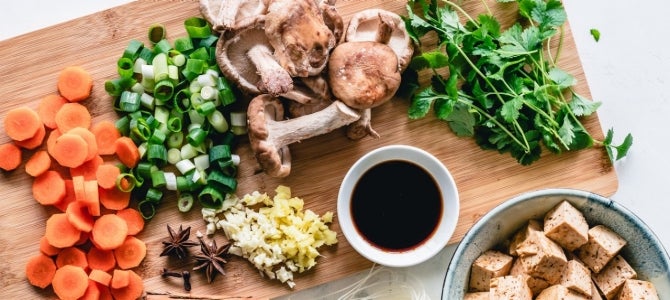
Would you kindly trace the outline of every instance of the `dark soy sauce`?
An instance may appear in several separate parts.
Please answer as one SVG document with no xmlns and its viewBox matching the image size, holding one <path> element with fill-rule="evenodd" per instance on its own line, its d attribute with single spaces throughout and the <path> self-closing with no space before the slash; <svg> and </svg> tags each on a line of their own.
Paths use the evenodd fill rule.
<svg viewBox="0 0 670 300">
<path fill-rule="evenodd" d="M 399 160 L 392 160 L 383 162 L 374 166 L 364 173 L 356 184 L 352 194 L 351 205 L 351 214 L 356 228 L 369 242 L 387 251 L 399 252 L 409 250 L 421 244 L 433 234 L 437 226 L 442 213 L 442 201 L 439 187 L 431 175 L 423 168 L 413 163 Z"/>
</svg>

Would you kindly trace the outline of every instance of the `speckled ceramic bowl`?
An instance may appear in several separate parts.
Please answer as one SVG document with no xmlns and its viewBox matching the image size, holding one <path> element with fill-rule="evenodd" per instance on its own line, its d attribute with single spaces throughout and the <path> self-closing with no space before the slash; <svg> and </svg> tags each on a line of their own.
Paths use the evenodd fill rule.
<svg viewBox="0 0 670 300">
<path fill-rule="evenodd" d="M 501 204 L 482 217 L 468 232 L 458 246 L 449 265 L 443 286 L 442 299 L 462 299 L 467 287 L 471 264 L 483 252 L 499 244 L 519 229 L 530 219 L 538 219 L 562 200 L 567 200 L 582 212 L 590 226 L 601 224 L 608 226 L 629 242 L 622 250 L 621 254 L 638 273 L 639 278 L 653 282 L 661 299 L 670 299 L 670 257 L 659 240 L 644 222 L 627 209 L 610 199 L 585 191 L 566 189 L 547 189 L 520 195 Z"/>
</svg>

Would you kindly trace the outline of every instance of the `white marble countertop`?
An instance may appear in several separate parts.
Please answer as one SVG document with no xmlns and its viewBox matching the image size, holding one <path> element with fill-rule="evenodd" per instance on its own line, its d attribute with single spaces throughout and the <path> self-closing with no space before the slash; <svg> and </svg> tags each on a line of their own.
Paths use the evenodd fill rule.
<svg viewBox="0 0 670 300">
<path fill-rule="evenodd" d="M 634 145 L 626 158 L 615 165 L 619 180 L 619 189 L 612 198 L 633 211 L 652 228 L 662 241 L 666 248 L 670 247 L 670 221 L 667 217 L 670 207 L 664 187 L 670 184 L 670 154 L 665 154 L 670 147 L 670 126 L 666 123 L 670 114 L 670 55 L 666 20 L 670 2 L 663 0 L 644 1 L 644 10 L 629 1 L 617 0 L 563 0 L 594 100 L 604 102 L 598 112 L 603 129 L 615 128 L 615 143 L 630 131 L 634 137 Z M 0 40 L 6 39 L 129 2 L 129 0 L 75 0 L 61 1 L 39 0 L 23 0 L 6 2 L 0 10 Z M 449 246 L 434 258 L 420 265 L 395 271 L 415 276 L 432 299 L 440 299 L 443 278 L 455 246 Z M 290 296 L 291 299 L 314 299 L 347 285 L 358 277 L 354 276 L 340 281 L 327 284 Z M 598 29 L 602 35 L 599 42 L 594 41 L 589 32 L 592 28 Z"/>
</svg>

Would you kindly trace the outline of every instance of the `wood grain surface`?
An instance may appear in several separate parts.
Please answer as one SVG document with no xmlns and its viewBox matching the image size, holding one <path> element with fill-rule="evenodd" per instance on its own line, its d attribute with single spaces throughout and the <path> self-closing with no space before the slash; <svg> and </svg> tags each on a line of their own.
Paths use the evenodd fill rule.
<svg viewBox="0 0 670 300">
<path fill-rule="evenodd" d="M 555 156 L 547 154 L 531 166 L 521 166 L 509 156 L 479 149 L 473 140 L 454 136 L 446 124 L 431 117 L 419 120 L 407 119 L 408 99 L 395 99 L 373 110 L 373 126 L 382 137 L 378 139 L 348 140 L 340 130 L 292 145 L 293 167 L 291 175 L 284 179 L 269 178 L 260 172 L 247 144 L 243 142 L 235 151 L 242 157 L 237 194 L 242 195 L 256 190 L 272 194 L 278 183 L 291 187 L 294 195 L 304 199 L 306 207 L 320 214 L 336 210 L 336 201 L 339 185 L 349 167 L 366 152 L 384 145 L 405 144 L 423 148 L 441 160 L 452 173 L 459 190 L 461 205 L 459 224 L 450 243 L 458 242 L 475 221 L 497 204 L 520 193 L 545 188 L 578 188 L 609 196 L 617 190 L 617 178 L 602 149 L 593 149 Z M 35 108 L 42 97 L 56 92 L 56 79 L 59 71 L 67 65 L 81 65 L 92 74 L 95 84 L 92 97 L 84 102 L 94 117 L 94 122 L 117 117 L 111 108 L 111 98 L 104 92 L 104 81 L 115 77 L 116 61 L 132 38 L 146 41 L 146 30 L 153 22 L 166 25 L 169 40 L 184 36 L 183 19 L 199 15 L 198 3 L 193 1 L 140 1 L 107 10 L 8 40 L 0 42 L 0 118 L 4 118 L 8 110 L 23 105 Z M 51 288 L 40 290 L 29 285 L 24 274 L 25 263 L 30 256 L 38 253 L 38 240 L 44 233 L 46 219 L 56 209 L 40 206 L 31 196 L 31 178 L 20 168 L 14 172 L 2 172 L 0 180 L 0 263 L 0 299 L 15 299 L 54 298 Z M 204 223 L 197 209 L 187 214 L 178 213 L 174 196 L 169 196 L 163 203 L 155 218 L 149 222 L 140 237 L 148 243 L 148 256 L 137 270 L 145 280 L 145 291 L 182 293 L 180 281 L 162 279 L 158 274 L 163 265 L 175 269 L 188 269 L 192 264 L 178 264 L 158 255 L 162 249 L 161 241 L 167 238 L 166 224 L 191 226 L 204 232 Z M 234 257 L 226 267 L 227 275 L 218 277 L 212 284 L 207 284 L 202 273 L 193 275 L 193 294 L 270 297 L 291 293 L 291 289 L 277 282 L 265 279 L 245 260 Z M 372 264 L 355 252 L 345 239 L 336 221 L 330 227 L 338 232 L 339 245 L 323 248 L 316 267 L 296 276 L 297 291 L 368 269 Z M 560 65 L 580 81 L 576 92 L 591 97 L 570 29 L 566 25 Z M 346 22 L 354 12 L 373 7 L 383 8 L 405 15 L 405 1 L 385 0 L 340 0 L 337 5 Z M 508 23 L 517 16 L 514 4 L 495 4 L 491 2 L 491 8 L 497 16 Z M 601 140 L 603 133 L 596 115 L 585 120 L 586 128 Z M 481 9 L 481 1 L 468 1 L 465 6 L 470 13 Z M 0 144 L 10 139 L 1 133 Z M 221 241 L 225 238 L 219 233 L 213 237 Z M 24 159 L 34 151 L 24 151 Z"/>
</svg>

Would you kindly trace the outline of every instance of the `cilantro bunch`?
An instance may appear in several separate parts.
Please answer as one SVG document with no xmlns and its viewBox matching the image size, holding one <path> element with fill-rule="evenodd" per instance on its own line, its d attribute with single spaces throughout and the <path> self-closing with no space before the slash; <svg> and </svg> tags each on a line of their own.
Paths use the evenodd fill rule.
<svg viewBox="0 0 670 300">
<path fill-rule="evenodd" d="M 406 27 L 415 43 L 420 44 L 420 38 L 430 32 L 437 33 L 438 44 L 435 50 L 421 53 L 412 60 L 406 81 L 414 87 L 411 105 L 408 114 L 413 119 L 425 117 L 432 108 L 436 117 L 447 122 L 454 133 L 459 136 L 472 136 L 483 149 L 494 149 L 502 153 L 509 152 L 520 164 L 528 165 L 541 158 L 542 146 L 554 153 L 587 148 L 597 145 L 604 146 L 612 161 L 616 150 L 616 160 L 624 157 L 632 143 L 632 135 L 628 135 L 620 146 L 612 145 L 613 130 L 609 131 L 605 140 L 597 142 L 587 131 L 579 119 L 595 112 L 602 103 L 592 101 L 576 93 L 573 89 L 577 79 L 557 66 L 558 52 L 552 56 L 549 46 L 549 40 L 561 32 L 560 28 L 566 21 L 566 14 L 559 0 L 517 0 L 521 20 L 503 31 L 498 20 L 489 13 L 472 17 L 456 3 L 446 0 L 409 0 L 407 6 Z M 431 85 L 422 89 L 418 87 L 416 72 L 425 69 L 432 70 Z M 468 22 L 461 23 L 459 14 Z M 497 0 L 501 2 L 512 2 L 515 0 Z"/>
</svg>

